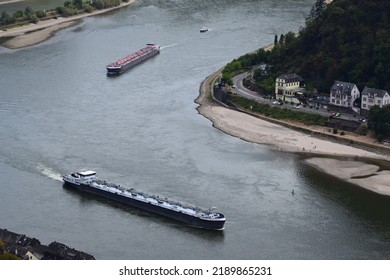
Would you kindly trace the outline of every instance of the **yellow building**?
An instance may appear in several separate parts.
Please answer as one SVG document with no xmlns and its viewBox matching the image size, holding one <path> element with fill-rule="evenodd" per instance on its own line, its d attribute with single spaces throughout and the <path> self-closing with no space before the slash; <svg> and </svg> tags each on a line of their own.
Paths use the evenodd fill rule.
<svg viewBox="0 0 390 280">
<path fill-rule="evenodd" d="M 304 83 L 302 78 L 298 75 L 294 73 L 292 74 L 284 74 L 277 77 L 275 84 L 275 96 L 277 100 L 281 100 L 285 102 L 301 103 L 298 99 L 299 95 L 303 94 L 305 89 L 304 88 Z"/>
</svg>

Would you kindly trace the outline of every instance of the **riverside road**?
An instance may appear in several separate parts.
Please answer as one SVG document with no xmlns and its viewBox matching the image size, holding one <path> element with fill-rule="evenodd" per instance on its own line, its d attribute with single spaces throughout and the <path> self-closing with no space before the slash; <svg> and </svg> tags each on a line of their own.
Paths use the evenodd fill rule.
<svg viewBox="0 0 390 280">
<path fill-rule="evenodd" d="M 311 108 L 308 106 L 301 106 L 300 108 L 296 108 L 297 103 L 293 105 L 285 101 L 282 105 L 272 104 L 276 99 L 271 99 L 265 98 L 258 93 L 247 88 L 243 84 L 243 80 L 249 76 L 251 72 L 245 72 L 234 77 L 233 78 L 233 86 L 232 90 L 238 95 L 255 101 L 259 103 L 265 104 L 269 104 L 271 106 L 279 107 L 288 109 L 293 110 L 298 110 L 303 112 L 315 114 L 319 114 L 327 117 L 331 116 L 335 111 L 328 111 L 327 109 L 321 108 L 315 109 L 317 108 Z M 343 113 L 340 117 L 340 119 L 348 120 L 353 121 L 358 121 L 361 117 L 350 114 Z"/>
</svg>

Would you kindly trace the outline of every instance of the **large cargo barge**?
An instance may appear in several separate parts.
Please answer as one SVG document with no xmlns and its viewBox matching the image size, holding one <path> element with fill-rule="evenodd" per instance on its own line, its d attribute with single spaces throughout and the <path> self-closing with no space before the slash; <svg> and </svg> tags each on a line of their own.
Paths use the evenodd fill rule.
<svg viewBox="0 0 390 280">
<path fill-rule="evenodd" d="M 153 44 L 148 44 L 143 48 L 120 59 L 107 65 L 106 67 L 107 71 L 107 74 L 112 75 L 117 75 L 122 73 L 128 69 L 154 56 L 160 52 L 160 48 L 159 45 Z"/>
<path fill-rule="evenodd" d="M 150 212 L 180 221 L 191 226 L 207 229 L 216 230 L 220 230 L 224 229 L 225 217 L 222 213 L 215 212 L 215 207 L 207 210 L 199 207 L 188 205 L 173 201 L 167 198 L 163 198 L 157 195 L 152 195 L 141 192 L 131 188 L 125 188 L 119 185 L 107 182 L 97 178 L 94 171 L 89 170 L 85 171 L 74 172 L 68 175 L 62 177 L 65 184 L 84 192 L 90 193 L 141 209 Z"/>
</svg>

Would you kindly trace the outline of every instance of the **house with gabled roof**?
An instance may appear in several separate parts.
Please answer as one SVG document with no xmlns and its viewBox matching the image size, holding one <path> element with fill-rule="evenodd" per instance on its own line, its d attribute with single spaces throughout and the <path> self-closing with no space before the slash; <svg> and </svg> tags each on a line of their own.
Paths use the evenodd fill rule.
<svg viewBox="0 0 390 280">
<path fill-rule="evenodd" d="M 352 108 L 353 106 L 354 101 L 360 96 L 360 92 L 356 85 L 356 84 L 346 82 L 338 81 L 336 80 L 332 86 L 330 90 L 330 104 L 342 107 L 348 108 Z"/>
<path fill-rule="evenodd" d="M 372 106 L 376 105 L 382 108 L 384 106 L 390 106 L 390 97 L 389 93 L 385 90 L 382 90 L 373 88 L 369 88 L 366 86 L 363 90 L 361 94 L 361 108 L 364 110 L 369 110 Z"/>
<path fill-rule="evenodd" d="M 276 78 L 275 87 L 275 98 L 286 102 L 301 103 L 297 98 L 305 92 L 305 91 L 303 78 L 295 73 L 290 74 L 282 74 Z"/>
</svg>

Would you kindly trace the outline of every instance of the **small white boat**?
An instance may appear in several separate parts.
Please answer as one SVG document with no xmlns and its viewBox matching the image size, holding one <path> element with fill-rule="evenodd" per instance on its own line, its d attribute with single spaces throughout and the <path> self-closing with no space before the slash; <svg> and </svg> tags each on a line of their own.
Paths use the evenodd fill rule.
<svg viewBox="0 0 390 280">
<path fill-rule="evenodd" d="M 207 32 L 208 30 L 208 28 L 207 27 L 203 27 L 200 29 L 200 32 L 204 33 L 202 32 Z"/>
</svg>

